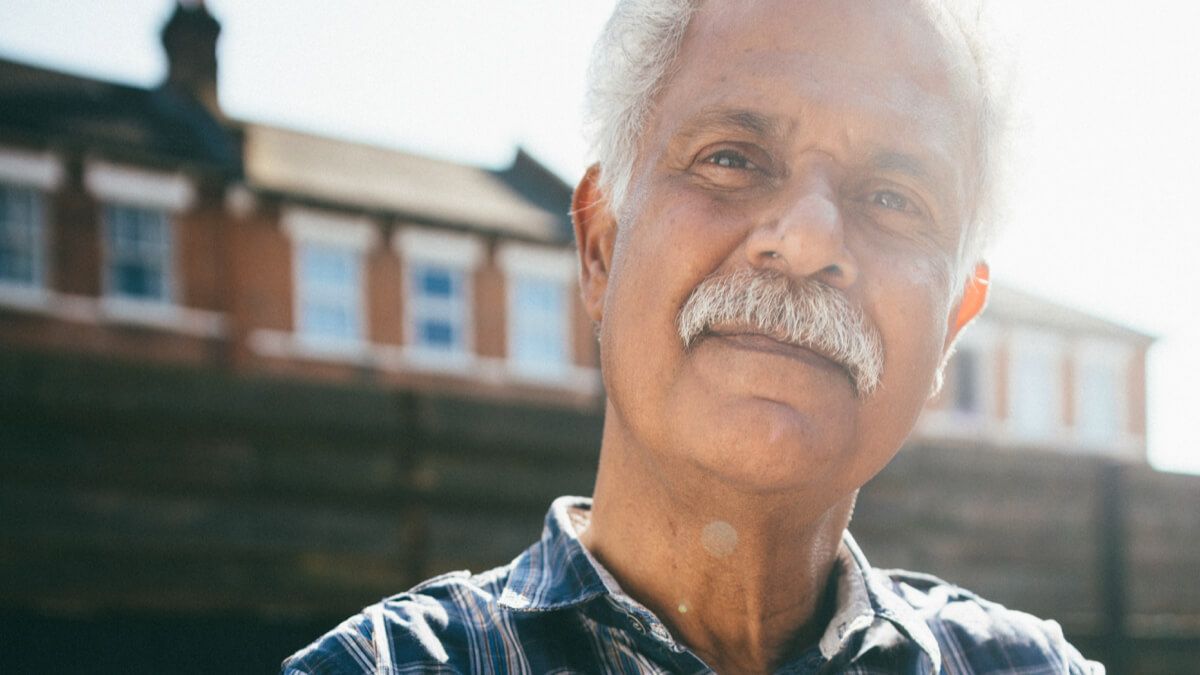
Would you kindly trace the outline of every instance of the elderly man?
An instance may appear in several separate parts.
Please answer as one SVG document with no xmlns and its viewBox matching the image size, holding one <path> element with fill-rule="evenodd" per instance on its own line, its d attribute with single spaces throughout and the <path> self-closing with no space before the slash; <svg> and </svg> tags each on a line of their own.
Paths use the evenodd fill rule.
<svg viewBox="0 0 1200 675">
<path fill-rule="evenodd" d="M 979 261 L 994 171 L 996 108 L 973 26 L 943 0 L 623 0 L 597 46 L 591 90 L 598 159 L 577 188 L 574 211 L 584 305 L 598 326 L 608 403 L 594 499 L 564 498 L 554 502 L 542 539 L 507 566 L 474 576 L 464 572 L 438 577 L 364 611 L 283 664 L 285 673 L 443 672 L 586 673 L 1102 673 L 1065 642 L 1057 624 L 1007 609 L 930 576 L 872 570 L 846 530 L 858 489 L 889 462 L 915 423 L 956 337 L 984 306 L 988 271 Z"/>
</svg>

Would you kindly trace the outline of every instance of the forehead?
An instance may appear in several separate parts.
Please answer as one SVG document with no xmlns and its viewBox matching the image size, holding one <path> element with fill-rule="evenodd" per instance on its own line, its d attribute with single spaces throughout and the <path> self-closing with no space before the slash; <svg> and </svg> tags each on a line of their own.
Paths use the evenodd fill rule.
<svg viewBox="0 0 1200 675">
<path fill-rule="evenodd" d="M 689 124 L 700 111 L 726 107 L 756 109 L 801 130 L 821 114 L 844 122 L 838 131 L 850 142 L 856 133 L 876 135 L 868 140 L 915 146 L 955 164 L 961 164 L 972 139 L 978 90 L 973 61 L 962 37 L 940 25 L 935 12 L 921 0 L 708 0 L 691 22 L 666 89 L 659 101 L 656 121 L 670 134 L 673 126 Z"/>
</svg>

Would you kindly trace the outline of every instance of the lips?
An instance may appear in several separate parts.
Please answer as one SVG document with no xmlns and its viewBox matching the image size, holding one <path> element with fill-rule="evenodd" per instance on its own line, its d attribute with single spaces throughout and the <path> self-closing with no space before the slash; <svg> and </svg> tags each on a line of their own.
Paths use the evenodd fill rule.
<svg viewBox="0 0 1200 675">
<path fill-rule="evenodd" d="M 716 339 L 736 348 L 783 356 L 808 365 L 838 372 L 850 376 L 844 366 L 828 357 L 809 348 L 786 342 L 762 333 L 743 330 L 708 330 L 704 336 Z"/>
</svg>

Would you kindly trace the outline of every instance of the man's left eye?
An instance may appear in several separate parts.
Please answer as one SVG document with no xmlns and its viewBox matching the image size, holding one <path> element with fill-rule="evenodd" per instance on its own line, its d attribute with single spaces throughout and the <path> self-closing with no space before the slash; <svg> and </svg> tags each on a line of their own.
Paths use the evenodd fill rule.
<svg viewBox="0 0 1200 675">
<path fill-rule="evenodd" d="M 911 206 L 909 200 L 902 195 L 893 191 L 885 191 L 874 192 L 871 197 L 872 203 L 892 210 L 905 211 L 910 210 Z"/>
</svg>

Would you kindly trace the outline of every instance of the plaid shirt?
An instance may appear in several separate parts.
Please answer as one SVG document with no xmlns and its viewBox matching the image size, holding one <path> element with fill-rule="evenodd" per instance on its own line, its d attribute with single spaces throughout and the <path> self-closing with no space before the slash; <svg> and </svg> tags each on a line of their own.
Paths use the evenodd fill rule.
<svg viewBox="0 0 1200 675">
<path fill-rule="evenodd" d="M 327 675 L 420 673 L 713 673 L 648 609 L 627 595 L 579 542 L 574 518 L 587 518 L 590 500 L 565 496 L 555 501 L 547 517 L 542 538 L 508 565 L 477 575 L 454 571 L 365 609 L 283 663 L 283 675 Z M 777 673 L 910 674 L 1104 674 L 1103 666 L 1086 660 L 1065 641 L 1058 624 L 1005 608 L 931 576 L 872 569 L 847 532 L 838 560 L 835 614 L 819 643 L 791 657 Z"/>
</svg>

